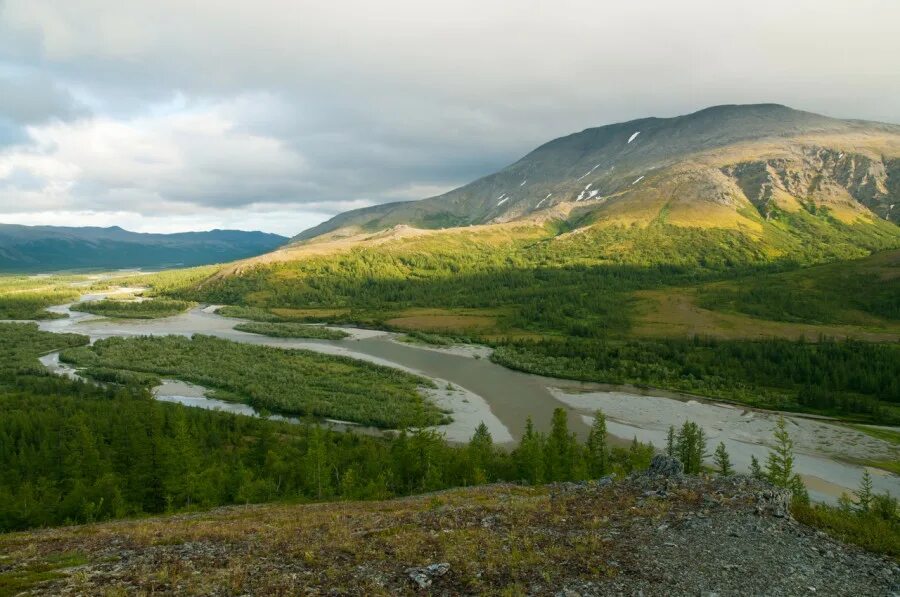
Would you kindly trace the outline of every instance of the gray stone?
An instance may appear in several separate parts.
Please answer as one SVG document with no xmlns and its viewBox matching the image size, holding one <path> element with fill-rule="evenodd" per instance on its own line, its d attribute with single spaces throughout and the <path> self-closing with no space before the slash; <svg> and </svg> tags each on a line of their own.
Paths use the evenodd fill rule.
<svg viewBox="0 0 900 597">
<path fill-rule="evenodd" d="M 669 477 L 679 477 L 683 474 L 684 468 L 680 460 L 676 458 L 669 457 L 663 454 L 655 454 L 652 459 L 646 475 Z"/>
</svg>

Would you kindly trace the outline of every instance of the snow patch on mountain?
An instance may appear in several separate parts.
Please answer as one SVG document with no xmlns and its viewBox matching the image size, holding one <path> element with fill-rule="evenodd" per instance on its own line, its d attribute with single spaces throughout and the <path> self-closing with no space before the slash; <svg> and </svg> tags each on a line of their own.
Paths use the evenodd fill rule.
<svg viewBox="0 0 900 597">
<path fill-rule="evenodd" d="M 592 168 L 587 172 L 577 179 L 577 181 L 579 181 L 583 179 L 595 171 L 601 164 L 599 163 Z"/>
<path fill-rule="evenodd" d="M 552 193 L 548 193 L 547 196 L 540 200 L 538 204 L 535 207 L 535 209 L 539 208 L 544 202 L 552 196 Z"/>
</svg>

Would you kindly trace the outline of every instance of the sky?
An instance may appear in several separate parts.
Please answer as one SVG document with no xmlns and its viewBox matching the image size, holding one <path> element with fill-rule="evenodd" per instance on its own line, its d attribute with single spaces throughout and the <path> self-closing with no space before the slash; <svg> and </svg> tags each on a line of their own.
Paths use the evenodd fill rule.
<svg viewBox="0 0 900 597">
<path fill-rule="evenodd" d="M 673 116 L 724 103 L 775 102 L 832 116 L 900 123 L 900 3 L 896 0 L 679 0 L 581 1 L 567 0 L 343 1 L 267 0 L 0 0 L 0 223 L 118 226 L 137 231 L 168 232 L 219 228 L 254 229 L 293 235 L 342 211 L 380 203 L 433 196 L 497 170 L 550 139 L 595 126 L 649 116 Z"/>
</svg>

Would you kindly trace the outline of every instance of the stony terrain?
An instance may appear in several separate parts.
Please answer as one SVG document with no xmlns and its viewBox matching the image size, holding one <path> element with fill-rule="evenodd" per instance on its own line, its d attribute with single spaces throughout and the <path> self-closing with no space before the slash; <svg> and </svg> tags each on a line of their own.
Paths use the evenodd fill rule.
<svg viewBox="0 0 900 597">
<path fill-rule="evenodd" d="M 900 568 L 897 563 L 839 543 L 793 520 L 787 511 L 787 494 L 744 476 L 713 479 L 649 473 L 624 480 L 530 487 L 494 485 L 382 502 L 232 507 L 207 513 L 41 531 L 0 537 L 0 594 L 117 595 L 253 595 L 522 594 L 545 595 L 896 595 L 900 590 Z"/>
</svg>

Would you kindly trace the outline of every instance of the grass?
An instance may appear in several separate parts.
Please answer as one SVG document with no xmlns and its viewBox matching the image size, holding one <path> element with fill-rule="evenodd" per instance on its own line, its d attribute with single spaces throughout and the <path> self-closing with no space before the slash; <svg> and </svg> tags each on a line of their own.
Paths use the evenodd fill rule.
<svg viewBox="0 0 900 597">
<path fill-rule="evenodd" d="M 602 594 L 617 592 L 607 581 L 643 584 L 644 590 L 665 592 L 667 579 L 646 575 L 647 558 L 670 558 L 690 567 L 691 545 L 663 549 L 661 534 L 693 536 L 684 522 L 702 511 L 721 531 L 710 535 L 712 575 L 741 575 L 720 566 L 747 563 L 716 551 L 717 542 L 744 542 L 748 550 L 764 549 L 767 538 L 757 533 L 731 537 L 722 532 L 723 515 L 747 522 L 758 520 L 754 495 L 733 487 L 719 493 L 714 481 L 701 481 L 693 485 L 671 485 L 664 499 L 642 497 L 645 486 L 615 483 L 605 487 L 524 486 L 504 484 L 459 489 L 379 502 L 345 502 L 304 505 L 275 504 L 223 509 L 206 512 L 0 536 L 0 552 L 8 554 L 5 575 L 17 575 L 61 552 L 78 554 L 78 562 L 87 561 L 89 574 L 42 586 L 31 583 L 46 592 L 61 592 L 64 587 L 81 586 L 82 592 L 100 594 L 118 589 L 125 578 L 134 593 L 235 594 L 293 594 L 297 591 L 387 595 L 420 593 L 408 576 L 407 569 L 446 561 L 451 572 L 434 580 L 433 593 L 506 595 L 555 593 L 559 588 L 589 582 Z M 809 507 L 793 511 L 799 519 L 864 548 L 897 557 L 897 530 L 845 516 L 833 509 Z M 102 569 L 113 540 L 119 555 L 116 575 Z M 800 545 L 802 540 L 786 529 L 781 536 Z"/>
<path fill-rule="evenodd" d="M 295 323 L 251 322 L 235 325 L 234 330 L 280 338 L 300 338 L 334 340 L 340 340 L 351 336 L 346 331 L 317 326 Z"/>
<path fill-rule="evenodd" d="M 399 370 L 345 357 L 302 350 L 288 350 L 233 342 L 208 336 L 197 335 L 190 339 L 178 336 L 103 339 L 88 347 L 64 351 L 60 359 L 82 368 L 128 371 L 178 379 L 212 389 L 214 398 L 248 403 L 256 408 L 287 415 L 330 418 L 387 428 L 448 423 L 450 418 L 420 394 L 420 388 L 434 386 L 429 380 Z"/>
<path fill-rule="evenodd" d="M 64 578 L 66 569 L 86 564 L 89 560 L 82 552 L 64 552 L 58 554 L 52 553 L 10 571 L 0 572 L 0 597 L 11 597 L 33 589 L 49 581 Z M 4 565 L 4 560 L 0 557 L 0 567 Z"/>
<path fill-rule="evenodd" d="M 839 509 L 823 505 L 814 505 L 794 504 L 792 511 L 795 518 L 802 523 L 821 529 L 842 541 L 858 545 L 866 550 L 887 555 L 900 561 L 900 523 L 896 521 L 888 521 L 874 515 L 857 515 L 840 511 Z"/>
<path fill-rule="evenodd" d="M 290 594 L 298 581 L 308 589 L 327 587 L 343 592 L 377 595 L 412 593 L 413 586 L 403 569 L 435 562 L 449 562 L 453 573 L 435 582 L 451 594 L 492 594 L 549 583 L 610 578 L 616 573 L 607 563 L 620 548 L 604 539 L 602 532 L 615 528 L 622 518 L 633 516 L 656 517 L 664 512 L 659 502 L 639 505 L 634 494 L 612 495 L 605 500 L 571 496 L 554 499 L 546 487 L 495 486 L 444 492 L 428 496 L 369 503 L 358 502 L 292 506 L 276 505 L 224 510 L 187 517 L 167 517 L 134 522 L 97 525 L 82 531 L 70 528 L 54 530 L 35 547 L 39 554 L 77 546 L 98 560 L 109 537 L 115 536 L 120 544 L 154 559 L 153 565 L 128 574 L 141 592 L 152 587 L 163 594 L 177 587 L 185 593 Z M 15 571 L 30 535 L 0 536 L 0 549 L 11 553 Z M 191 553 L 192 545 L 223 556 L 199 559 Z M 302 577 L 292 582 L 285 571 L 300 568 Z M 267 562 L 278 562 L 277 567 L 263 573 Z M 183 558 L 191 560 L 191 567 L 178 565 Z M 496 518 L 495 526 L 482 522 Z M 112 577 L 100 582 L 114 584 Z"/>
<path fill-rule="evenodd" d="M 83 302 L 71 306 L 72 311 L 85 312 L 106 317 L 124 319 L 152 319 L 168 317 L 180 314 L 195 306 L 194 302 L 170 299 L 161 298 L 152 300 L 136 301 L 123 301 L 106 299 L 98 301 Z"/>
<path fill-rule="evenodd" d="M 848 426 L 876 438 L 890 443 L 894 445 L 900 445 L 900 429 L 888 429 L 867 425 L 849 424 Z"/>
</svg>

